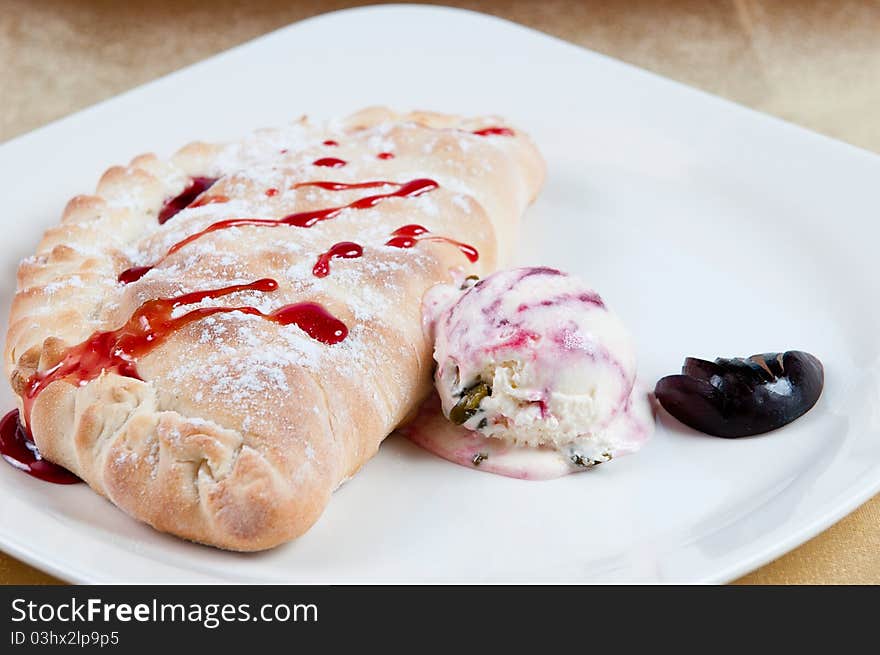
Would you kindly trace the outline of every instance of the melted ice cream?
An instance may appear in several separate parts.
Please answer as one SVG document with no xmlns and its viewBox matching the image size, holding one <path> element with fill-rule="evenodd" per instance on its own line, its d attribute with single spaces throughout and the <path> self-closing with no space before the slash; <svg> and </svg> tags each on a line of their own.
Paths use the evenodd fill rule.
<svg viewBox="0 0 880 655">
<path fill-rule="evenodd" d="M 424 316 L 435 341 L 437 398 L 426 403 L 416 420 L 401 430 L 415 442 L 449 460 L 512 477 L 542 480 L 585 469 L 638 449 L 649 436 L 654 423 L 648 394 L 636 387 L 636 357 L 631 337 L 619 318 L 609 310 L 600 296 L 577 278 L 551 268 L 521 268 L 498 272 L 463 290 L 449 284 L 433 289 L 425 299 Z"/>
</svg>

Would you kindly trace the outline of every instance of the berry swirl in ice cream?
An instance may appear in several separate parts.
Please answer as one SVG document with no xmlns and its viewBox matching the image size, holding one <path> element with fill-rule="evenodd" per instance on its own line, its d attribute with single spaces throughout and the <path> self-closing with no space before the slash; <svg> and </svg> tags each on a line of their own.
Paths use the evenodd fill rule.
<svg viewBox="0 0 880 655">
<path fill-rule="evenodd" d="M 461 290 L 453 286 L 435 287 L 425 300 L 425 318 L 435 338 L 435 383 L 443 415 L 439 417 L 436 400 L 428 402 L 417 420 L 401 430 L 413 440 L 447 459 L 514 477 L 549 478 L 584 469 L 638 449 L 654 428 L 649 396 L 636 384 L 636 357 L 632 339 L 617 315 L 610 311 L 600 296 L 576 277 L 544 267 L 502 270 Z"/>
</svg>

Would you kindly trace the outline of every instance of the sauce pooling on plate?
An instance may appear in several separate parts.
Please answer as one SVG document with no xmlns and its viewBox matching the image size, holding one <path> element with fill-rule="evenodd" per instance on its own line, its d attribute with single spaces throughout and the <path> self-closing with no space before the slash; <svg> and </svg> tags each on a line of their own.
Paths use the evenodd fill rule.
<svg viewBox="0 0 880 655">
<path fill-rule="evenodd" d="M 420 447 L 442 458 L 465 467 L 523 480 L 548 480 L 587 470 L 627 452 L 602 453 L 594 458 L 582 454 L 574 447 L 551 448 L 546 446 L 534 447 L 510 444 L 499 439 L 488 437 L 453 423 L 444 416 L 438 396 L 433 394 L 423 405 L 414 419 L 397 431 Z M 639 399 L 626 408 L 609 428 L 618 431 L 632 441 L 646 440 L 653 430 L 654 422 L 650 404 Z"/>
<path fill-rule="evenodd" d="M 0 422 L 0 455 L 10 464 L 21 471 L 41 480 L 58 484 L 74 484 L 82 481 L 78 477 L 66 469 L 42 458 L 29 432 L 20 420 L 18 410 L 13 410 L 5 415 Z"/>
</svg>

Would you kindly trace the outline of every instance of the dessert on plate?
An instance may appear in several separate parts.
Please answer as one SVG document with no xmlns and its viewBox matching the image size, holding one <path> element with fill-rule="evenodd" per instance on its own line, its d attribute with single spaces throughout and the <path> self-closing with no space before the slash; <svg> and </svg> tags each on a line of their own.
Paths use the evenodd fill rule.
<svg viewBox="0 0 880 655">
<path fill-rule="evenodd" d="M 402 114 L 377 107 L 325 126 L 302 120 L 284 129 L 261 131 L 233 145 L 193 143 L 166 160 L 147 154 L 105 172 L 95 194 L 71 199 L 59 224 L 46 232 L 34 255 L 21 262 L 6 343 L 6 371 L 19 401 L 20 418 L 44 460 L 67 468 L 127 513 L 161 531 L 227 549 L 247 551 L 269 548 L 302 534 L 317 520 L 335 488 L 373 456 L 383 438 L 415 410 L 431 390 L 432 342 L 422 329 L 422 297 L 432 287 L 458 276 L 491 274 L 511 251 L 519 218 L 542 184 L 544 163 L 526 134 L 496 118 L 466 118 L 423 112 Z"/>
<path fill-rule="evenodd" d="M 415 442 L 449 460 L 486 471 L 523 479 L 547 479 L 590 468 L 619 456 L 637 451 L 654 430 L 653 412 L 647 391 L 636 381 L 636 349 L 627 328 L 597 293 L 576 277 L 545 266 L 501 270 L 481 280 L 466 280 L 461 284 L 436 285 L 425 297 L 426 330 L 434 335 L 435 381 L 439 399 L 428 400 L 415 420 L 401 428 L 401 432 Z"/>
</svg>

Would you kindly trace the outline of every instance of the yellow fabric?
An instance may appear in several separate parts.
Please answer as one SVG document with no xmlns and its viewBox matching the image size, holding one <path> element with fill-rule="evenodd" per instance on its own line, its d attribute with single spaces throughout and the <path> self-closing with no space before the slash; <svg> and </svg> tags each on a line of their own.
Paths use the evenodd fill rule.
<svg viewBox="0 0 880 655">
<path fill-rule="evenodd" d="M 631 0 L 625 3 L 576 0 L 490 0 L 466 2 L 451 0 L 444 2 L 505 17 L 849 142 L 880 153 L 880 84 L 880 3 L 869 0 L 812 1 L 736 0 Z M 4 140 L 271 30 L 318 13 L 365 3 L 334 0 L 153 0 L 148 3 L 123 3 L 94 0 L 2 0 L 0 16 L 0 90 L 0 140 Z M 739 580 L 745 583 L 880 583 L 880 495 L 841 522 L 793 552 Z M 0 553 L 0 583 L 47 583 L 54 579 Z"/>
</svg>

